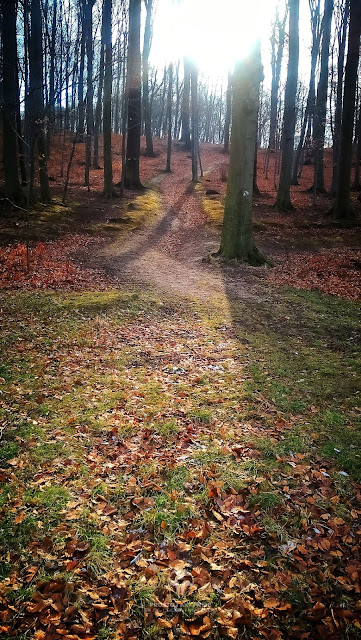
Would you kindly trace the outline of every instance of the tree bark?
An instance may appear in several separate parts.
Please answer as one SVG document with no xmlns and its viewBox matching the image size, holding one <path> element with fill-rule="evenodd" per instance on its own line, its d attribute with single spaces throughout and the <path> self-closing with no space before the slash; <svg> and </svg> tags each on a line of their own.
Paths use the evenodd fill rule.
<svg viewBox="0 0 361 640">
<path fill-rule="evenodd" d="M 5 192 L 10 201 L 23 207 L 25 203 L 25 196 L 19 181 L 17 149 L 18 151 L 17 138 L 16 118 L 18 97 L 17 80 L 17 54 L 16 31 L 16 0 L 1 0 L 1 7 L 3 22 L 2 38 L 3 60 L 3 159 L 5 179 Z"/>
<path fill-rule="evenodd" d="M 198 166 L 199 144 L 199 124 L 198 101 L 198 71 L 194 63 L 192 64 L 190 76 L 191 84 L 191 90 L 192 126 L 191 148 L 192 156 L 192 182 L 198 182 Z"/>
<path fill-rule="evenodd" d="M 169 66 L 169 82 L 168 86 L 167 109 L 168 132 L 167 147 L 167 151 L 166 172 L 171 172 L 171 161 L 172 139 L 172 108 L 173 86 L 173 65 L 172 62 Z"/>
<path fill-rule="evenodd" d="M 347 59 L 345 73 L 344 93 L 342 116 L 339 162 L 338 177 L 336 195 L 332 210 L 335 221 L 340 222 L 349 222 L 353 217 L 354 213 L 351 205 L 350 196 L 350 186 L 352 166 L 352 150 L 354 117 L 357 75 L 359 56 L 361 25 L 361 4 L 359 0 L 350 0 L 350 21 Z"/>
<path fill-rule="evenodd" d="M 299 0 L 290 0 L 289 31 L 289 56 L 287 78 L 285 92 L 285 96 L 284 117 L 282 139 L 282 158 L 280 179 L 275 207 L 280 211 L 293 209 L 290 197 L 290 191 L 292 172 L 295 127 L 296 115 L 295 103 L 297 90 L 298 66 L 299 62 Z"/>
<path fill-rule="evenodd" d="M 93 166 L 94 169 L 99 169 L 99 135 L 101 128 L 102 108 L 102 104 L 104 81 L 104 46 L 103 35 L 102 36 L 101 49 L 100 55 L 99 68 L 99 77 L 97 99 L 95 111 L 94 134 Z M 104 10 L 105 6 L 103 2 L 102 35 L 104 34 Z"/>
<path fill-rule="evenodd" d="M 143 50 L 143 114 L 145 131 L 146 145 L 146 157 L 155 157 L 153 146 L 151 123 L 151 109 L 149 97 L 149 57 L 151 48 L 152 36 L 152 22 L 153 0 L 145 0 L 146 16 L 144 33 Z"/>
<path fill-rule="evenodd" d="M 324 146 L 325 138 L 326 116 L 328 81 L 328 70 L 329 50 L 333 9 L 333 0 L 325 0 L 325 7 L 323 19 L 323 28 L 321 57 L 320 74 L 315 107 L 314 122 L 314 150 L 315 154 L 314 165 L 314 186 L 312 187 L 316 192 L 325 193 L 324 172 Z"/>
<path fill-rule="evenodd" d="M 40 192 L 40 198 L 42 202 L 50 202 L 51 198 L 50 193 L 46 156 L 46 148 L 44 128 L 44 122 L 45 116 L 43 92 L 43 59 L 42 26 L 40 0 L 32 0 L 31 9 L 31 35 L 29 41 L 29 79 L 30 83 L 29 92 L 29 112 L 30 124 L 29 129 L 30 133 L 31 161 L 30 192 L 30 199 L 33 199 L 34 175 L 34 154 L 37 153 L 38 164 L 39 168 Z"/>
<path fill-rule="evenodd" d="M 141 95 L 141 67 L 140 44 L 141 2 L 141 0 L 129 0 L 129 31 L 128 54 L 128 127 L 126 159 L 124 182 L 126 188 L 135 189 L 141 189 L 142 185 L 140 181 L 139 170 L 140 145 L 141 125 L 141 110 L 142 106 Z"/>
<path fill-rule="evenodd" d="M 184 58 L 184 73 L 183 92 L 181 110 L 181 119 L 182 127 L 181 140 L 184 144 L 184 150 L 191 150 L 190 129 L 190 82 L 191 64 L 189 59 Z"/>
<path fill-rule="evenodd" d="M 257 120 L 260 84 L 263 77 L 260 49 L 257 47 L 247 59 L 236 64 L 233 79 L 233 101 L 231 143 L 230 159 L 224 217 L 219 255 L 227 259 L 236 259 L 256 265 L 264 264 L 266 260 L 259 252 L 255 245 L 252 220 L 252 198 L 255 146 L 255 141 L 257 133 Z"/>
<path fill-rule="evenodd" d="M 103 40 L 105 48 L 105 65 L 104 88 L 103 126 L 104 154 L 104 196 L 109 199 L 114 195 L 113 186 L 112 156 L 111 135 L 111 105 L 112 83 L 112 0 L 104 0 L 103 7 Z"/>
<path fill-rule="evenodd" d="M 226 111 L 224 129 L 224 136 L 223 153 L 229 153 L 230 126 L 231 121 L 232 99 L 232 75 L 230 71 L 228 74 L 228 82 L 226 96 Z"/>
<path fill-rule="evenodd" d="M 85 149 L 85 177 L 84 184 L 90 191 L 90 177 L 91 155 L 91 146 L 93 131 L 93 75 L 93 54 L 92 31 L 92 11 L 95 0 L 82 0 L 83 4 L 83 13 L 85 37 L 85 44 L 87 60 L 87 88 L 86 111 L 86 126 Z"/>
<path fill-rule="evenodd" d="M 335 108 L 334 123 L 333 152 L 333 169 L 331 189 L 331 195 L 335 196 L 336 192 L 338 172 L 338 163 L 340 142 L 342 115 L 343 80 L 344 72 L 344 63 L 346 44 L 347 29 L 348 25 L 350 6 L 350 0 L 346 0 L 344 10 L 342 27 L 338 35 L 338 43 L 339 49 L 338 53 L 337 72 L 336 106 Z"/>
<path fill-rule="evenodd" d="M 318 57 L 320 37 L 319 18 L 320 0 L 317 0 L 316 6 L 311 15 L 312 38 L 310 78 L 307 101 L 301 130 L 299 143 L 296 152 L 293 167 L 291 185 L 298 185 L 299 172 L 304 149 L 304 144 L 306 132 L 307 124 L 314 114 L 315 92 L 315 80 L 316 66 Z"/>
</svg>

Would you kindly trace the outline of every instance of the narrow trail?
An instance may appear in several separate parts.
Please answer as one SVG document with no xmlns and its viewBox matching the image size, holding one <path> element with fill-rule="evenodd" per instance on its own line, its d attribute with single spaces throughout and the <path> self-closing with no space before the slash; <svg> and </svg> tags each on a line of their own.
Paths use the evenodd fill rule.
<svg viewBox="0 0 361 640">
<path fill-rule="evenodd" d="M 147 186 L 159 190 L 161 205 L 155 221 L 135 231 L 124 241 L 124 236 L 102 247 L 93 259 L 108 275 L 115 284 L 132 283 L 148 285 L 166 293 L 181 295 L 203 301 L 218 297 L 227 297 L 230 292 L 238 297 L 259 297 L 258 285 L 251 281 L 249 267 L 241 265 L 234 267 L 208 263 L 203 260 L 219 248 L 219 234 L 207 224 L 207 218 L 202 209 L 202 194 L 189 182 L 189 173 L 184 166 L 184 156 L 179 154 L 173 161 L 178 165 L 171 174 L 161 173 L 151 179 Z M 205 163 L 204 172 L 205 176 L 214 167 L 214 163 Z"/>
</svg>

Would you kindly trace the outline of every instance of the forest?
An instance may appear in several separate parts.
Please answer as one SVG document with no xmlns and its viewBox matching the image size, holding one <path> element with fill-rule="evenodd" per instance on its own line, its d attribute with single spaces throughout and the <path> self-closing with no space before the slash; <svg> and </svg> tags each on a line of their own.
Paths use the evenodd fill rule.
<svg viewBox="0 0 361 640">
<path fill-rule="evenodd" d="M 0 0 L 0 635 L 5 640 L 188 640 L 192 638 L 262 640 L 361 640 L 361 358 L 360 354 L 361 246 L 361 0 L 151 0 Z"/>
</svg>

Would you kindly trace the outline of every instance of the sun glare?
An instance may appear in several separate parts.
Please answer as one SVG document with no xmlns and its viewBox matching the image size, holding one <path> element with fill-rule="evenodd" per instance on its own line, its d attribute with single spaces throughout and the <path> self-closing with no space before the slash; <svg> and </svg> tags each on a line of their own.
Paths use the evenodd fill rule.
<svg viewBox="0 0 361 640">
<path fill-rule="evenodd" d="M 159 0 L 154 25 L 154 32 L 152 60 L 154 64 L 160 64 L 187 56 L 193 59 L 204 74 L 215 77 L 225 74 L 235 61 L 247 55 L 256 40 L 267 40 L 273 3 L 268 0 L 209 0 Z"/>
</svg>

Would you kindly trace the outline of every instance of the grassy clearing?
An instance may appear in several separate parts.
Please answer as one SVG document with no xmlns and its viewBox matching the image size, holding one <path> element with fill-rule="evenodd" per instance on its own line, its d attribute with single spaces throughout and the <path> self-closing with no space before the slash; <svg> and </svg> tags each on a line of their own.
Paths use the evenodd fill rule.
<svg viewBox="0 0 361 640">
<path fill-rule="evenodd" d="M 272 626 L 287 637 L 296 621 L 306 633 L 313 630 L 312 611 L 317 601 L 324 603 L 326 618 L 331 608 L 339 624 L 333 637 L 354 637 L 358 595 L 348 569 L 348 559 L 357 553 L 356 534 L 360 510 L 357 480 L 361 479 L 359 407 L 360 372 L 359 333 L 360 310 L 357 305 L 316 294 L 289 290 L 261 302 L 234 302 L 209 309 L 137 290 L 79 294 L 17 293 L 1 295 L 1 337 L 3 349 L 0 377 L 0 423 L 3 430 L 0 444 L 1 578 L 5 632 L 20 637 L 29 628 L 30 610 L 40 596 L 48 601 L 51 589 L 89 620 L 89 628 L 97 638 L 122 638 L 122 623 L 134 625 L 136 637 L 166 637 L 169 621 L 178 615 L 177 625 L 201 624 L 198 617 L 211 615 L 216 635 L 225 625 L 226 610 L 240 611 L 239 593 L 243 593 L 245 629 L 254 634 Z M 62 635 L 84 618 L 69 619 L 60 611 Z M 47 624 L 40 609 L 31 619 L 38 630 Z M 341 614 L 345 601 L 353 616 L 346 627 Z M 14 602 L 21 610 L 14 626 L 10 621 Z M 268 615 L 250 614 L 251 604 Z M 100 618 L 96 611 L 112 611 Z M 277 591 L 278 604 L 270 605 Z"/>
</svg>

